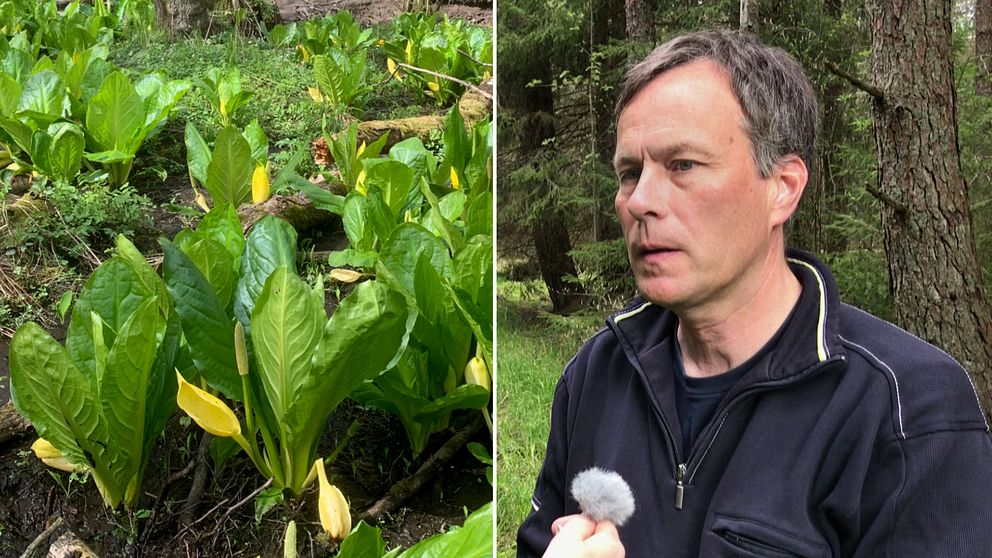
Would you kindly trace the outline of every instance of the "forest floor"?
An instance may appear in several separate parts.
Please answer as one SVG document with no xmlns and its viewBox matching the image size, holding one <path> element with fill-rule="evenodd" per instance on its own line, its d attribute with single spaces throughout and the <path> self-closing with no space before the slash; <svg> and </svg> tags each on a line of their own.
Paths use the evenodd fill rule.
<svg viewBox="0 0 992 558">
<path fill-rule="evenodd" d="M 297 523 L 299 556 L 335 556 L 338 546 L 323 535 L 316 513 L 317 491 L 313 488 L 257 520 L 250 495 L 265 482 L 244 454 L 235 455 L 218 471 L 207 457 L 207 483 L 196 509 L 184 510 L 196 469 L 188 466 L 197 456 L 203 432 L 176 412 L 150 458 L 142 497 L 132 511 L 106 509 L 93 483 L 85 476 L 58 472 L 43 465 L 30 450 L 35 433 L 0 444 L 0 558 L 21 556 L 27 546 L 58 518 L 100 557 L 155 557 L 281 556 L 286 526 L 291 519 Z M 453 415 L 450 428 L 434 435 L 424 452 L 413 456 L 400 421 L 395 416 L 345 401 L 331 416 L 317 454 L 328 455 L 341 443 L 349 426 L 358 421 L 358 430 L 328 469 L 330 480 L 348 496 L 354 517 L 377 501 L 396 483 L 414 473 L 453 433 L 475 421 L 477 412 Z M 477 509 L 492 499 L 493 489 L 486 480 L 486 467 L 463 448 L 423 489 L 377 523 L 388 548 L 404 547 L 463 522 L 466 512 Z M 43 268 L 27 269 L 9 253 L 0 257 L 0 304 L 0 319 L 15 296 L 37 297 L 37 289 L 27 292 L 24 283 L 47 284 L 47 292 L 31 313 L 59 341 L 64 343 L 65 327 L 53 309 L 53 302 L 64 290 L 78 290 L 89 271 L 80 265 L 77 276 Z M 193 207 L 193 193 L 184 172 L 171 171 L 165 181 L 136 192 L 152 201 L 146 217 L 152 225 L 133 240 L 147 256 L 159 252 L 157 237 L 173 237 L 180 229 L 194 225 L 195 219 L 175 208 Z M 402 13 L 400 2 L 373 0 L 276 0 L 283 21 L 299 21 L 347 8 L 363 26 L 382 23 Z M 312 250 L 340 248 L 341 228 L 333 226 L 301 233 L 301 247 Z M 491 28 L 492 8 L 457 4 L 441 5 L 440 12 Z M 0 326 L 0 406 L 10 400 L 8 350 L 13 328 Z M 159 141 L 181 144 L 182 128 L 170 123 Z M 483 428 L 469 440 L 491 446 L 490 434 Z M 97 249 L 96 262 L 103 258 Z"/>
</svg>

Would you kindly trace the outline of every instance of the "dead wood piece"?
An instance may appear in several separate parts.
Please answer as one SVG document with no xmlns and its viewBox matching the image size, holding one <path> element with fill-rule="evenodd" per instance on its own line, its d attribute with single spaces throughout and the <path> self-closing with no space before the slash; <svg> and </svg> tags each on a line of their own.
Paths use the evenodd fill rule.
<svg viewBox="0 0 992 558">
<path fill-rule="evenodd" d="M 42 531 L 25 549 L 20 558 L 35 558 L 40 550 L 48 539 L 56 533 L 63 526 L 63 520 L 61 516 L 54 518 L 51 524 Z"/>
<path fill-rule="evenodd" d="M 445 115 L 434 115 L 390 120 L 373 120 L 359 123 L 357 131 L 358 140 L 370 143 L 374 141 L 384 134 L 389 134 L 386 144 L 386 149 L 403 140 L 412 137 L 417 137 L 426 142 L 434 130 L 443 129 Z M 490 116 L 492 107 L 492 100 L 483 94 L 469 90 L 461 99 L 458 106 L 467 128 L 471 129 L 476 123 Z M 491 96 L 492 86 L 489 81 L 478 86 L 484 91 L 488 91 Z"/>
<path fill-rule="evenodd" d="M 244 230 L 248 230 L 259 220 L 267 215 L 273 215 L 289 222 L 298 231 L 302 231 L 326 226 L 334 221 L 337 217 L 324 210 L 318 208 L 304 194 L 276 195 L 260 205 L 246 204 L 237 209 Z"/>
<path fill-rule="evenodd" d="M 60 536 L 50 547 L 48 553 L 48 558 L 100 558 L 95 552 L 72 531 L 67 531 Z"/>
<path fill-rule="evenodd" d="M 0 444 L 28 435 L 32 430 L 32 426 L 30 422 L 16 411 L 11 402 L 8 402 L 0 408 Z"/>
<path fill-rule="evenodd" d="M 474 434 L 480 430 L 483 423 L 481 418 L 477 418 L 466 428 L 457 432 L 411 476 L 404 479 L 393 486 L 386 495 L 357 517 L 361 520 L 380 519 L 384 514 L 389 513 L 421 489 L 440 467 L 452 459 Z"/>
<path fill-rule="evenodd" d="M 195 457 L 195 460 L 197 464 L 192 484 L 184 508 L 182 519 L 182 524 L 189 527 L 193 522 L 195 512 L 202 498 L 206 484 L 209 471 L 208 465 L 209 459 L 209 451 L 210 443 L 214 436 L 207 432 L 203 432 Z"/>
</svg>

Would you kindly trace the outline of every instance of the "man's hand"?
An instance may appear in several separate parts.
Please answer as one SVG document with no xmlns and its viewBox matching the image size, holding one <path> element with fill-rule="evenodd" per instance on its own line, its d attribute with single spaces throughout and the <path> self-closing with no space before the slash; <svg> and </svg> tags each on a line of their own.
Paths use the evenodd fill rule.
<svg viewBox="0 0 992 558">
<path fill-rule="evenodd" d="M 619 538 L 617 528 L 609 520 L 594 521 L 584 515 L 578 514 L 558 518 L 552 525 L 552 533 L 555 535 L 542 558 L 624 558 L 625 550 Z"/>
</svg>

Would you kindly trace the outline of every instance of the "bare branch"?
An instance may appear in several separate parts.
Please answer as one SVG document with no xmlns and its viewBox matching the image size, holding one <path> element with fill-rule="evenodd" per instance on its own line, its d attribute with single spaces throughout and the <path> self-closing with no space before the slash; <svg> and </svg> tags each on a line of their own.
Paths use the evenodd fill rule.
<svg viewBox="0 0 992 558">
<path fill-rule="evenodd" d="M 867 93 L 880 103 L 886 103 L 885 94 L 881 89 L 842 69 L 831 61 L 827 60 L 825 64 L 828 70 L 835 75 L 844 79 L 850 83 L 855 87 Z"/>
<path fill-rule="evenodd" d="M 875 186 L 865 182 L 864 188 L 871 194 L 882 203 L 888 206 L 900 214 L 905 214 L 908 210 L 905 204 L 894 198 L 888 194 L 880 190 Z"/>
<path fill-rule="evenodd" d="M 440 78 L 455 82 L 475 91 L 490 101 L 493 99 L 492 94 L 468 82 L 459 79 L 452 76 L 417 67 L 404 63 L 398 63 L 396 67 L 400 67 L 434 76 Z"/>
</svg>

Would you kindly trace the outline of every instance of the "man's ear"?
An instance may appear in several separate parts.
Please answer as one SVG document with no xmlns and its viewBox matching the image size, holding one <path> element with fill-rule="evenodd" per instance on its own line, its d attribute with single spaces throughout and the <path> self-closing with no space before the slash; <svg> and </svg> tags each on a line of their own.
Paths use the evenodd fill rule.
<svg viewBox="0 0 992 558">
<path fill-rule="evenodd" d="M 769 190 L 771 212 L 770 217 L 770 225 L 774 227 L 785 223 L 795 211 L 801 198 L 808 180 L 808 170 L 802 159 L 798 155 L 790 154 L 779 160 L 772 175 Z"/>
</svg>

